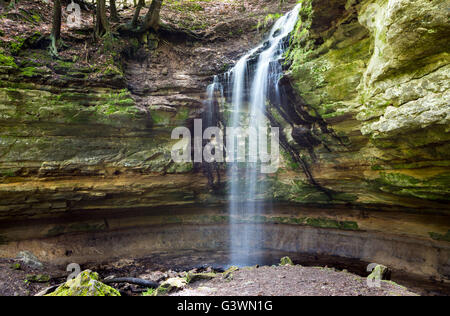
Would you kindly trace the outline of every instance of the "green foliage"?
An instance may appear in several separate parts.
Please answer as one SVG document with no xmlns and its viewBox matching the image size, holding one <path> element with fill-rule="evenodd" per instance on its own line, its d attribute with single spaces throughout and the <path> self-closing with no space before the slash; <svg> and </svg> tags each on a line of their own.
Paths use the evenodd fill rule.
<svg viewBox="0 0 450 316">
<path fill-rule="evenodd" d="M 13 57 L 12 56 L 8 56 L 4 55 L 4 53 L 3 49 L 0 49 L 0 66 L 4 66 L 9 67 L 18 68 L 18 67 L 15 62 Z"/>
<path fill-rule="evenodd" d="M 10 268 L 14 270 L 20 270 L 21 268 L 21 267 L 20 263 L 15 263 L 11 265 Z"/>
<path fill-rule="evenodd" d="M 27 67 L 22 69 L 21 75 L 29 78 L 36 77 L 34 76 L 38 75 L 37 69 L 34 67 Z"/>
<path fill-rule="evenodd" d="M 37 14 L 33 14 L 32 17 L 32 18 L 35 22 L 39 22 L 38 23 L 42 21 L 42 20 L 41 16 Z"/>
<path fill-rule="evenodd" d="M 449 195 L 450 173 L 444 173 L 428 178 L 423 179 L 400 173 L 392 172 L 380 172 L 380 178 L 376 179 L 373 183 L 379 190 L 393 194 L 403 196 L 410 196 L 422 199 L 447 201 L 450 199 Z"/>
<path fill-rule="evenodd" d="M 170 7 L 170 8 L 180 12 L 197 12 L 204 11 L 204 10 L 203 6 L 198 2 L 211 2 L 211 0 L 164 0 L 163 5 L 171 6 Z"/>
<path fill-rule="evenodd" d="M 14 41 L 12 41 L 9 43 L 10 51 L 12 55 L 18 55 L 24 45 L 26 39 L 19 36 L 15 36 L 14 39 Z"/>
<path fill-rule="evenodd" d="M 0 172 L 0 176 L 3 177 L 14 177 L 15 175 L 15 170 L 1 170 Z"/>
<path fill-rule="evenodd" d="M 403 187 L 407 187 L 414 186 L 420 183 L 421 181 L 411 176 L 399 173 L 389 173 L 381 172 L 380 174 L 382 182 L 390 185 Z"/>
<path fill-rule="evenodd" d="M 156 294 L 156 290 L 154 289 L 148 289 L 147 291 L 142 293 L 142 296 L 155 296 Z"/>
<path fill-rule="evenodd" d="M 218 276 L 217 274 L 213 272 L 209 273 L 192 273 L 188 272 L 186 276 L 186 281 L 189 285 L 189 283 L 193 283 L 202 280 L 209 280 L 214 278 Z"/>
<path fill-rule="evenodd" d="M 309 226 L 324 228 L 331 228 L 345 230 L 359 230 L 358 225 L 356 222 L 348 221 L 338 221 L 325 218 L 308 218 L 305 223 Z"/>
</svg>

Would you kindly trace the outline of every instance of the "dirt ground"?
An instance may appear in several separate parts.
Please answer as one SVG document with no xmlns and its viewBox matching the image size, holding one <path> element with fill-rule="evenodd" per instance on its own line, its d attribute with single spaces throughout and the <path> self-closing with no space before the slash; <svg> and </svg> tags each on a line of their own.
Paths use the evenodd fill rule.
<svg viewBox="0 0 450 316">
<path fill-rule="evenodd" d="M 383 281 L 380 288 L 368 286 L 365 278 L 347 272 L 335 271 L 334 269 L 296 266 L 265 266 L 257 268 L 244 268 L 238 271 L 234 272 L 231 278 L 217 277 L 211 280 L 196 282 L 185 289 L 171 295 L 180 296 L 413 296 L 417 295 L 403 287 L 390 282 Z"/>
<path fill-rule="evenodd" d="M 43 289 L 52 285 L 59 284 L 65 281 L 68 273 L 55 266 L 46 265 L 43 270 L 33 269 L 25 266 L 18 261 L 11 259 L 0 259 L 0 296 L 30 296 L 34 295 Z M 42 275 L 48 276 L 51 280 L 42 283 L 29 281 L 28 279 L 32 279 L 31 276 L 37 276 Z"/>
<path fill-rule="evenodd" d="M 264 1 L 256 0 L 213 0 L 194 2 L 190 0 L 165 1 L 161 10 L 161 24 L 168 28 L 185 31 L 210 41 L 223 37 L 229 38 L 240 37 L 243 30 L 239 29 L 238 32 L 231 32 L 238 26 L 257 23 L 264 24 L 268 15 L 284 12 L 295 5 L 296 0 L 286 0 L 282 2 L 278 0 L 268 0 Z M 115 23 L 110 21 L 113 33 L 117 38 L 112 44 L 114 49 L 104 47 L 105 43 L 93 41 L 94 19 L 94 10 L 92 6 L 85 4 L 81 6 L 81 26 L 72 29 L 66 23 L 69 13 L 65 10 L 66 6 L 71 1 L 63 1 L 61 36 L 65 45 L 59 49 L 59 59 L 72 62 L 79 66 L 100 67 L 108 64 L 117 57 L 113 52 L 119 52 L 124 47 L 130 45 L 123 36 L 119 36 L 118 28 L 130 22 L 135 12 L 135 7 L 118 7 L 119 21 Z M 20 40 L 32 39 L 34 35 L 39 39 L 32 47 L 44 49 L 48 48 L 52 22 L 52 5 L 43 1 L 29 0 L 22 0 L 13 7 L 0 5 L 0 48 L 7 52 Z M 15 58 L 20 61 L 29 59 L 40 64 L 44 64 L 48 61 L 26 49 Z M 141 12 L 141 19 L 143 19 L 148 10 L 148 4 Z M 273 17 L 269 22 L 273 23 Z"/>
</svg>

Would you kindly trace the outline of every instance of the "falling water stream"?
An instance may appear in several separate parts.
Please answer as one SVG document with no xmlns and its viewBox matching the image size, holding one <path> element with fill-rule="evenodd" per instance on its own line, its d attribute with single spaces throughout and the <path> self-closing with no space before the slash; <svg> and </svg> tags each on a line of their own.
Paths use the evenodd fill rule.
<svg viewBox="0 0 450 316">
<path fill-rule="evenodd" d="M 252 129 L 256 131 L 266 128 L 268 123 L 265 114 L 269 94 L 279 98 L 278 82 L 282 75 L 281 60 L 289 44 L 289 36 L 297 22 L 300 5 L 299 3 L 294 9 L 276 21 L 265 41 L 241 58 L 231 70 L 225 74 L 221 85 L 217 76 L 208 88 L 208 106 L 207 111 L 214 111 L 214 106 L 215 91 L 220 91 L 223 96 L 223 88 L 231 90 L 228 94 L 231 98 L 231 113 L 228 123 L 228 127 L 240 127 Z M 230 234 L 231 242 L 231 264 L 245 266 L 258 261 L 257 257 L 263 236 L 261 225 L 253 224 L 243 224 L 260 215 L 263 208 L 270 207 L 263 203 L 263 196 L 266 191 L 258 165 L 258 160 L 251 156 L 258 152 L 258 142 L 250 142 L 248 144 L 248 155 L 245 163 L 239 162 L 228 163 L 229 195 Z M 261 146 L 261 139 L 259 139 L 259 146 Z"/>
</svg>

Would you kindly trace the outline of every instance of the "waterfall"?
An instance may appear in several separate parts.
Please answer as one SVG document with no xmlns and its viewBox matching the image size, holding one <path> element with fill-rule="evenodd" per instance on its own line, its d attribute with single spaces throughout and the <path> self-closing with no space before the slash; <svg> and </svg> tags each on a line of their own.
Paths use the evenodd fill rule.
<svg viewBox="0 0 450 316">
<path fill-rule="evenodd" d="M 289 44 L 289 36 L 296 24 L 301 4 L 298 4 L 294 9 L 276 21 L 265 41 L 242 57 L 230 71 L 224 75 L 224 86 L 229 90 L 226 94 L 231 101 L 231 114 L 228 121 L 228 126 L 235 128 L 242 127 L 257 131 L 267 128 L 268 124 L 265 113 L 269 95 L 278 99 L 282 98 L 278 86 L 278 82 L 282 75 L 281 60 Z M 263 237 L 262 226 L 251 222 L 261 214 L 263 209 L 269 207 L 264 201 L 263 195 L 266 191 L 262 175 L 257 167 L 260 163 L 255 156 L 258 152 L 258 142 L 248 142 L 248 150 L 246 162 L 236 161 L 228 163 L 229 195 L 230 234 L 231 244 L 231 264 L 244 266 L 259 262 L 258 253 L 260 253 Z M 216 76 L 215 82 L 208 87 L 208 93 L 214 99 L 214 91 L 218 85 Z M 234 155 L 236 148 L 228 148 Z M 259 143 L 261 147 L 261 137 Z"/>
<path fill-rule="evenodd" d="M 223 95 L 223 88 L 219 80 L 219 76 L 214 76 L 213 83 L 207 87 L 206 104 L 206 110 L 204 114 L 203 121 L 205 123 L 205 127 L 216 126 L 217 124 L 218 117 L 217 113 L 219 109 L 217 108 L 216 103 L 217 98 L 216 97 L 216 93 L 219 92 L 222 99 Z"/>
</svg>

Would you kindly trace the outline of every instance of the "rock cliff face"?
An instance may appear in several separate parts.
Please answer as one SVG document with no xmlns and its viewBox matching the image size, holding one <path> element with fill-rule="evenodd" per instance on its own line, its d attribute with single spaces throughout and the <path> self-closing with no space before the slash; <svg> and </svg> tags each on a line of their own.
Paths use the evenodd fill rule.
<svg viewBox="0 0 450 316">
<path fill-rule="evenodd" d="M 174 20 L 163 10 L 165 27 L 158 36 L 149 34 L 124 38 L 125 43 L 115 55 L 120 55 L 118 61 L 108 60 L 99 66 L 84 65 L 67 58 L 51 59 L 45 49 L 45 41 L 33 34 L 4 44 L 9 47 L 20 44 L 20 50 L 10 57 L 2 50 L 0 69 L 0 128 L 1 132 L 0 147 L 0 219 L 25 219 L 52 216 L 69 211 L 98 208 L 116 209 L 198 203 L 204 201 L 203 193 L 208 193 L 207 180 L 200 172 L 193 172 L 193 164 L 174 164 L 171 159 L 171 146 L 178 141 L 170 139 L 172 130 L 179 126 L 190 126 L 192 119 L 201 117 L 205 90 L 213 75 L 222 72 L 263 36 L 263 26 L 258 27 L 258 23 L 271 23 L 265 17 L 269 12 L 288 9 L 291 5 L 280 8 L 276 2 L 270 2 L 266 10 L 261 4 L 240 15 L 240 6 L 227 6 L 227 12 L 217 12 L 208 17 L 216 22 L 206 30 L 195 32 L 183 26 L 187 21 Z M 80 38 L 88 43 L 90 34 Z M 5 19 L 5 26 L 15 22 Z"/>
<path fill-rule="evenodd" d="M 352 194 L 354 203 L 397 205 L 409 207 L 445 209 L 449 196 L 448 188 L 449 180 L 448 162 L 449 146 L 448 139 L 449 108 L 448 77 L 449 71 L 448 42 L 449 26 L 444 22 L 448 17 L 444 2 L 400 1 L 334 1 L 326 5 L 318 1 L 305 1 L 302 10 L 302 19 L 294 36 L 289 59 L 292 63 L 289 69 L 289 81 L 298 93 L 313 118 L 320 117 L 334 133 L 323 133 L 316 121 L 308 126 L 311 134 L 320 140 L 313 146 L 316 156 L 309 161 L 315 178 L 325 187 Z M 300 127 L 294 122 L 287 122 L 286 133 L 295 144 L 295 131 Z"/>
<path fill-rule="evenodd" d="M 398 211 L 404 214 L 401 221 L 408 222 L 406 213 L 422 214 L 416 225 L 405 230 L 402 234 L 426 239 L 445 240 L 449 230 L 449 138 L 450 101 L 449 96 L 449 32 L 447 4 L 443 1 L 430 2 L 426 1 L 312 1 L 303 1 L 301 17 L 294 34 L 287 62 L 287 74 L 284 80 L 287 89 L 293 88 L 297 94 L 289 100 L 292 105 L 274 105 L 271 110 L 272 122 L 283 127 L 285 136 L 296 149 L 319 186 L 328 190 L 328 194 L 312 186 L 308 178 L 292 172 L 301 166 L 295 161 L 282 170 L 275 179 L 275 198 L 298 203 L 319 203 L 328 205 L 347 204 L 360 209 L 371 209 L 369 227 L 381 217 L 392 215 L 375 215 L 385 211 L 392 214 Z M 385 232 L 397 232 L 402 224 L 393 222 L 383 224 Z M 436 214 L 444 215 L 430 227 L 427 223 Z M 359 226 L 365 220 L 357 219 Z M 367 230 L 380 230 L 373 226 Z"/>
<path fill-rule="evenodd" d="M 407 0 L 305 0 L 286 61 L 286 75 L 282 80 L 289 103 L 271 105 L 268 115 L 273 125 L 281 126 L 288 150 L 283 151 L 282 169 L 263 180 L 271 183 L 266 198 L 274 201 L 274 207 L 260 218 L 242 220 L 243 225 L 257 223 L 265 224 L 269 238 L 258 242 L 268 249 L 336 255 L 378 262 L 414 273 L 448 280 L 450 276 L 450 200 L 449 71 L 450 27 L 448 5 L 445 1 Z M 170 161 L 171 131 L 175 126 L 189 126 L 194 118 L 201 117 L 207 84 L 262 38 L 263 32 L 257 30 L 272 19 L 268 11 L 260 10 L 256 16 L 246 15 L 220 24 L 211 32 L 187 32 L 165 27 L 158 37 L 146 36 L 127 51 L 120 68 L 114 65 L 100 70 L 80 67 L 72 63 L 50 60 L 42 49 L 29 50 L 26 58 L 1 56 L 0 114 L 0 256 L 11 256 L 27 247 L 43 259 L 61 261 L 96 259 L 111 256 L 146 254 L 167 249 L 214 249 L 227 247 L 227 209 L 224 195 L 211 190 L 201 170 L 189 164 L 179 165 Z M 289 1 L 283 12 L 291 8 L 297 1 Z"/>
</svg>

